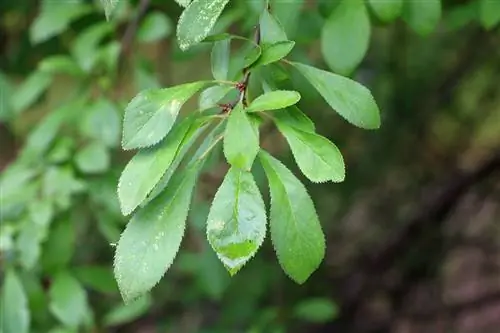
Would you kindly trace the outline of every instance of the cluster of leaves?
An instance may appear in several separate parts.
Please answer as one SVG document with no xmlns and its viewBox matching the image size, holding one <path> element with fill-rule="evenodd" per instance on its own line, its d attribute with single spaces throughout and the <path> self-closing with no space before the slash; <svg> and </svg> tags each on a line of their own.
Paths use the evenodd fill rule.
<svg viewBox="0 0 500 333">
<path fill-rule="evenodd" d="M 0 176 L 0 256 L 2 275 L 0 331 L 8 333 L 91 331 L 128 322 L 147 312 L 159 299 L 147 295 L 123 306 L 111 265 L 114 248 L 108 244 L 118 243 L 114 266 L 122 294 L 127 301 L 146 292 L 159 281 L 179 250 L 188 210 L 193 229 L 207 236 L 210 245 L 198 252 L 181 251 L 176 261 L 178 275 L 191 277 L 189 291 L 176 296 L 191 305 L 206 298 L 217 301 L 229 293 L 224 308 L 224 318 L 257 318 L 252 325 L 256 332 L 268 331 L 278 316 L 275 307 L 266 308 L 256 316 L 258 301 L 278 275 L 274 265 L 257 256 L 232 282 L 230 286 L 219 259 L 232 275 L 253 256 L 263 242 L 268 227 L 281 266 L 294 281 L 303 282 L 317 268 L 324 254 L 325 243 L 313 202 L 295 175 L 284 165 L 260 147 L 259 131 L 269 124 L 275 125 L 289 144 L 299 170 L 312 182 L 342 181 L 345 175 L 343 158 L 334 144 L 316 132 L 314 123 L 299 108 L 310 91 L 315 89 L 332 109 L 355 126 L 368 129 L 379 127 L 379 112 L 367 88 L 340 75 L 352 74 L 367 52 L 371 26 L 402 19 L 419 34 L 431 33 L 441 17 L 441 1 L 386 1 L 323 1 L 305 11 L 305 0 L 270 1 L 272 12 L 265 10 L 267 1 L 177 0 L 184 8 L 171 49 L 175 61 L 190 61 L 192 56 L 212 49 L 212 79 L 161 89 L 146 60 L 138 55 L 128 70 L 133 78 L 133 90 L 143 91 L 126 106 L 130 97 L 122 93 L 117 69 L 122 45 L 117 37 L 136 15 L 133 7 L 125 0 L 102 0 L 109 22 L 103 21 L 98 7 L 83 1 L 41 1 L 39 11 L 29 26 L 24 27 L 24 2 L 0 2 L 0 10 L 7 15 L 1 26 L 20 39 L 19 50 L 2 57 L 0 77 L 0 120 L 24 141 L 16 160 Z M 210 207 L 199 202 L 190 206 L 199 173 L 209 168 L 208 159 L 221 149 L 230 167 Z M 455 7 L 443 16 L 459 26 L 475 21 L 492 30 L 500 21 L 499 1 L 477 0 Z M 175 29 L 163 6 L 148 11 L 138 26 L 136 38 L 142 45 L 166 39 Z M 294 317 L 312 321 L 330 320 L 336 311 L 328 299 L 302 299 L 292 310 Z M 336 75 L 311 66 L 313 62 L 306 53 L 307 46 L 319 38 L 324 62 Z M 41 59 L 19 85 L 16 79 L 16 71 L 3 65 L 27 62 L 31 53 Z M 271 201 L 269 215 L 265 207 L 255 169 L 262 166 L 269 183 Z M 238 25 L 238 31 L 250 32 L 259 20 L 259 36 L 255 39 L 224 33 L 230 25 Z M 184 117 L 180 108 L 199 92 L 198 109 Z M 126 151 L 140 149 L 123 170 L 120 142 Z M 120 232 L 125 226 L 123 215 L 133 215 L 120 239 Z M 236 306 L 243 303 L 253 304 L 246 309 Z M 119 120 L 124 109 L 125 120 Z"/>
<path fill-rule="evenodd" d="M 266 7 L 260 15 L 255 40 L 228 34 L 208 35 L 227 1 L 194 1 L 188 5 L 180 17 L 177 32 L 180 48 L 187 49 L 203 41 L 213 44 L 211 61 L 214 80 L 193 82 L 162 89 L 149 89 L 138 94 L 126 107 L 123 128 L 122 147 L 127 150 L 139 149 L 120 175 L 118 190 L 121 209 L 124 215 L 134 213 L 117 245 L 114 267 L 115 275 L 124 300 L 128 301 L 142 295 L 156 285 L 173 261 L 182 241 L 193 190 L 204 161 L 219 142 L 223 142 L 223 153 L 230 167 L 213 200 L 206 222 L 207 238 L 214 251 L 232 276 L 257 252 L 264 240 L 268 221 L 264 202 L 251 172 L 257 157 L 267 176 L 271 196 L 269 226 L 272 242 L 282 269 L 296 282 L 303 283 L 319 265 L 325 253 L 325 241 L 314 205 L 304 186 L 283 164 L 259 147 L 259 127 L 268 119 L 274 122 L 289 144 L 299 169 L 312 182 L 342 182 L 345 176 L 345 167 L 341 153 L 332 142 L 315 132 L 314 124 L 296 105 L 302 97 L 298 91 L 279 89 L 275 81 L 264 76 L 271 66 L 285 72 L 292 66 L 304 76 L 334 110 L 354 126 L 373 130 L 380 126 L 379 110 L 369 90 L 348 78 L 301 63 L 285 60 L 296 43 L 288 39 L 279 21 Z M 251 45 L 241 65 L 234 75 L 230 75 L 231 43 L 235 38 Z M 179 111 L 188 99 L 202 89 L 203 107 L 177 122 Z M 261 86 L 262 93 L 251 101 L 248 95 L 250 75 L 261 75 L 253 82 Z"/>
</svg>

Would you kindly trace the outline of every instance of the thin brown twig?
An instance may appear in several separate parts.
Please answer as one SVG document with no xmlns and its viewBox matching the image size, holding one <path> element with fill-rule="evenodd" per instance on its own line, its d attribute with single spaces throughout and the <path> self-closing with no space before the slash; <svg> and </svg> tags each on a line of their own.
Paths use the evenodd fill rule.
<svg viewBox="0 0 500 333">
<path fill-rule="evenodd" d="M 122 68 L 123 63 L 128 54 L 129 53 L 134 42 L 135 36 L 138 29 L 139 23 L 142 18 L 145 14 L 150 4 L 151 0 L 140 0 L 138 7 L 137 12 L 135 16 L 129 23 L 126 28 L 125 32 L 121 41 L 121 47 L 119 57 L 119 68 Z"/>
<path fill-rule="evenodd" d="M 239 91 L 238 95 L 233 102 L 226 104 L 220 104 L 221 109 L 221 113 L 228 113 L 232 111 L 240 101 L 241 101 L 245 107 L 247 104 L 247 93 L 250 77 L 251 75 L 250 66 L 243 68 L 243 76 L 242 80 L 238 81 L 235 86 Z M 254 37 L 254 42 L 256 45 L 260 45 L 261 39 L 260 25 L 257 24 Z"/>
</svg>

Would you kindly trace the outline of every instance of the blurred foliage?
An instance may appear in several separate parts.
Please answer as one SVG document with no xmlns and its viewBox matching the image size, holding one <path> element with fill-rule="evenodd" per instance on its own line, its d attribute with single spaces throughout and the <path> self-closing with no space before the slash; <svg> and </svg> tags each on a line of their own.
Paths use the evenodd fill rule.
<svg viewBox="0 0 500 333">
<path fill-rule="evenodd" d="M 0 2 L 0 168 L 0 258 L 2 277 L 0 332 L 9 333 L 140 332 L 149 328 L 156 332 L 305 332 L 309 324 L 328 322 L 339 316 L 339 308 L 328 289 L 331 283 L 325 267 L 303 288 L 289 282 L 279 268 L 269 243 L 243 270 L 231 279 L 205 239 L 205 223 L 211 200 L 225 170 L 221 151 L 215 151 L 198 184 L 195 201 L 189 213 L 187 234 L 180 252 L 166 276 L 150 294 L 124 305 L 114 279 L 112 266 L 114 247 L 128 220 L 121 215 L 116 189 L 120 172 L 131 155 L 120 148 L 123 112 L 130 99 L 142 90 L 210 78 L 209 45 L 200 44 L 182 52 L 175 36 L 175 25 L 183 9 L 175 0 L 107 1 L 105 20 L 101 3 L 89 0 L 53 1 L 21 0 Z M 297 42 L 290 59 L 325 67 L 353 78 L 372 88 L 382 111 L 381 133 L 368 133 L 347 127 L 339 117 L 331 117 L 317 92 L 296 72 L 285 73 L 280 66 L 270 66 L 256 76 L 269 77 L 281 87 L 298 89 L 303 96 L 299 105 L 314 119 L 318 131 L 336 140 L 348 160 L 357 162 L 348 172 L 349 181 L 340 185 L 315 185 L 310 188 L 323 221 L 334 220 L 362 201 L 352 195 L 360 184 L 376 184 L 376 177 L 391 165 L 397 172 L 414 171 L 409 163 L 416 137 L 426 141 L 426 166 L 433 166 L 435 158 L 463 148 L 463 128 L 474 132 L 474 152 L 465 158 L 464 164 L 498 145 L 499 114 L 498 86 L 490 84 L 499 78 L 498 45 L 487 56 L 475 54 L 484 37 L 498 43 L 499 2 L 494 0 L 454 1 L 381 1 L 276 1 L 271 1 L 272 11 L 280 20 L 289 38 Z M 250 37 L 265 1 L 232 1 L 225 9 L 211 33 L 235 32 Z M 237 74 L 250 48 L 244 42 L 236 43 L 228 72 Z M 269 150 L 279 152 L 294 172 L 292 155 L 282 152 L 283 142 L 272 133 L 262 141 Z M 438 83 L 452 69 L 466 70 L 475 65 L 466 81 Z M 417 184 L 433 176 L 431 167 L 428 172 L 415 171 Z M 264 172 L 259 168 L 253 172 L 263 194 Z M 488 106 L 494 111 L 477 118 L 479 104 Z M 458 93 L 451 100 L 447 85 L 458 86 Z M 199 104 L 191 100 L 182 110 L 196 109 Z M 434 116 L 439 99 L 448 101 Z M 438 91 L 440 95 L 421 100 L 430 91 Z M 149 4 L 136 22 L 137 17 L 144 2 Z M 337 241 L 327 236 L 328 244 Z"/>
</svg>

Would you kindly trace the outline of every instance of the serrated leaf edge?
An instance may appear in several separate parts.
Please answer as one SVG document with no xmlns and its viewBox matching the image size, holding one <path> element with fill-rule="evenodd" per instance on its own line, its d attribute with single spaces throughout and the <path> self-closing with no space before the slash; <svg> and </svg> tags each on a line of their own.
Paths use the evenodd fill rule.
<svg viewBox="0 0 500 333">
<path fill-rule="evenodd" d="M 232 167 L 237 171 L 241 173 L 245 172 L 250 174 L 255 185 L 258 191 L 260 201 L 264 207 L 265 228 L 263 236 L 259 241 L 255 250 L 241 265 L 236 268 L 232 269 L 225 265 L 223 259 L 216 250 L 214 244 L 212 243 L 208 234 L 208 227 L 206 229 L 206 237 L 212 249 L 215 253 L 220 261 L 224 266 L 230 275 L 233 276 L 237 273 L 253 258 L 254 258 L 257 253 L 260 249 L 266 237 L 268 230 L 268 225 L 269 221 L 268 220 L 269 216 L 267 214 L 264 202 L 260 190 L 255 182 L 253 175 L 248 171 L 243 170 L 236 167 Z M 235 201 L 236 203 L 238 200 L 239 196 L 237 193 Z M 218 189 L 214 197 L 214 201 L 219 191 Z M 238 183 L 240 178 L 238 177 Z M 208 219 L 206 224 L 208 225 Z"/>
<path fill-rule="evenodd" d="M 314 183 L 325 183 L 329 181 L 336 183 L 340 183 L 345 180 L 346 170 L 346 166 L 341 152 L 338 148 L 333 142 L 322 136 L 316 133 L 312 132 L 307 132 L 295 127 L 289 126 L 292 131 L 296 131 L 301 134 L 303 133 L 307 135 L 314 135 L 322 139 L 335 148 L 339 154 L 341 158 L 343 172 L 342 177 L 343 178 L 337 179 L 332 176 L 327 178 L 315 177 L 312 175 L 306 173 L 302 166 L 302 164 L 298 163 L 298 158 L 297 154 L 295 150 L 291 148 L 290 140 L 287 133 L 286 135 L 287 129 L 283 130 L 287 125 L 280 124 L 278 127 L 280 132 L 287 141 L 295 161 L 304 176 Z M 310 145 L 303 141 L 299 136 L 295 136 L 300 142 L 306 146 L 312 147 L 310 149 L 316 152 L 314 148 L 314 145 Z M 329 165 L 329 163 L 323 159 L 322 155 L 316 154 L 324 163 L 324 164 Z"/>
<path fill-rule="evenodd" d="M 321 231 L 323 250 L 323 257 L 309 274 L 304 280 L 300 280 L 290 274 L 285 268 L 282 263 L 282 259 L 280 255 L 276 250 L 275 240 L 271 232 L 271 241 L 273 246 L 273 250 L 277 257 L 278 261 L 284 272 L 288 277 L 294 281 L 299 284 L 304 284 L 309 278 L 320 266 L 325 256 L 326 252 L 326 241 L 324 233 L 321 227 Z M 268 153 L 261 150 L 259 154 L 261 161 L 265 158 L 269 158 L 265 154 L 269 155 L 270 157 L 274 159 L 276 163 L 281 165 L 293 174 L 283 163 Z M 319 217 L 317 216 L 317 212 L 312 199 L 306 188 L 299 179 L 295 177 L 302 188 L 309 197 L 316 216 L 319 222 Z M 271 189 L 270 182 L 269 183 L 269 194 L 271 199 L 270 206 L 270 212 L 273 204 L 273 197 Z M 271 231 L 271 214 L 269 214 L 269 231 Z M 277 178 L 281 180 L 277 174 L 274 170 L 270 164 L 272 170 Z M 287 194 L 287 202 L 291 208 L 292 207 L 291 203 L 288 199 L 289 196 Z M 288 194 L 285 187 L 281 185 L 284 191 L 284 192 Z M 266 167 L 264 169 L 267 174 Z"/>
<path fill-rule="evenodd" d="M 140 294 L 130 297 L 124 291 L 121 286 L 120 281 L 116 273 L 116 261 L 117 249 L 115 252 L 113 263 L 113 273 L 117 283 L 120 294 L 125 304 L 129 304 L 129 303 L 145 294 L 154 288 L 162 279 L 165 275 L 168 270 L 172 265 L 176 258 L 181 246 L 179 246 L 173 255 L 173 259 L 165 268 L 164 272 L 158 279 L 153 286 L 144 292 Z M 193 172 L 193 175 L 187 174 L 184 177 L 184 178 L 178 186 L 174 194 L 169 201 L 168 205 L 171 206 L 177 196 L 187 180 L 189 180 L 192 184 L 189 197 L 190 197 L 186 217 L 182 226 L 182 233 L 180 245 L 182 244 L 182 240 L 185 235 L 186 226 L 192 199 L 194 187 L 197 178 L 198 172 L 191 170 L 187 172 Z M 119 244 L 123 236 L 125 230 L 120 234 L 120 238 L 117 244 Z M 147 207 L 142 208 L 147 210 Z"/>
</svg>

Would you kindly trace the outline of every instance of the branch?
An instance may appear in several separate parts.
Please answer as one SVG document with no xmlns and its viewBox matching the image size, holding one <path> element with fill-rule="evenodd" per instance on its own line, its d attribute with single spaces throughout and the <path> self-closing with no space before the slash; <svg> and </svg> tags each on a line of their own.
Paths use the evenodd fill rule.
<svg viewBox="0 0 500 333">
<path fill-rule="evenodd" d="M 236 87 L 239 91 L 237 98 L 233 102 L 226 104 L 220 104 L 221 109 L 221 113 L 228 113 L 232 111 L 237 104 L 241 101 L 245 107 L 247 104 L 247 92 L 251 73 L 250 69 L 251 65 L 244 68 L 243 71 L 243 79 L 237 82 Z M 254 43 L 259 46 L 261 41 L 261 36 L 260 25 L 257 24 L 254 37 Z"/>
<path fill-rule="evenodd" d="M 138 27 L 140 21 L 145 14 L 150 4 L 151 0 L 140 0 L 136 16 L 130 21 L 126 28 L 125 32 L 121 41 L 121 48 L 119 58 L 119 67 L 121 68 L 123 64 L 124 59 L 127 57 L 134 42 L 134 40 Z"/>
</svg>

